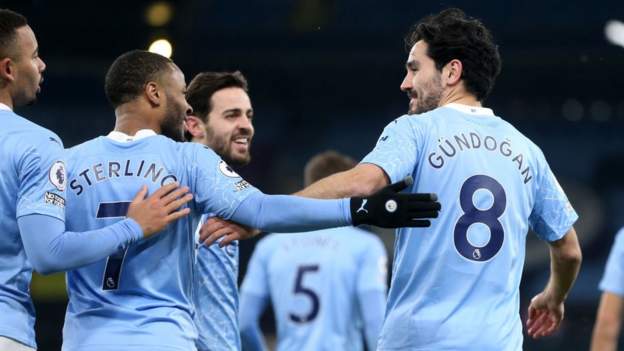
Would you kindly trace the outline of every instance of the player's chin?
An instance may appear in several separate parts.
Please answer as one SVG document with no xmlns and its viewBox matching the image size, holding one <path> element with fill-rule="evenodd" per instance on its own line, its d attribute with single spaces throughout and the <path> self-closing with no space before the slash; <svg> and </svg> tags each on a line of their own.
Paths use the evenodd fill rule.
<svg viewBox="0 0 624 351">
<path fill-rule="evenodd" d="M 251 157 L 249 153 L 245 152 L 246 153 L 232 153 L 230 158 L 233 165 L 241 166 L 245 166 L 246 165 L 251 161 Z"/>
</svg>

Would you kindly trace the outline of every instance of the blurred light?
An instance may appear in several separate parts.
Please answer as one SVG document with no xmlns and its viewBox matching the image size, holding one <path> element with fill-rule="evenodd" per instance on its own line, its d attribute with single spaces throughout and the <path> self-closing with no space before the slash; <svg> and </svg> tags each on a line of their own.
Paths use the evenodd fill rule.
<svg viewBox="0 0 624 351">
<path fill-rule="evenodd" d="M 172 46 L 170 42 L 168 40 L 164 39 L 159 39 L 155 41 L 149 46 L 148 51 L 151 52 L 156 53 L 168 58 L 171 58 L 172 52 Z"/>
<path fill-rule="evenodd" d="M 616 20 L 609 20 L 605 26 L 605 35 L 607 39 L 610 43 L 624 47 L 624 23 L 620 21 Z"/>
<path fill-rule="evenodd" d="M 584 113 L 584 109 L 582 104 L 577 100 L 573 99 L 569 99 L 564 102 L 562 107 L 562 111 L 563 117 L 568 120 L 576 122 L 582 119 Z"/>
<path fill-rule="evenodd" d="M 160 1 L 150 4 L 146 10 L 145 15 L 146 22 L 151 26 L 156 27 L 160 27 L 165 25 L 170 22 L 173 14 L 173 9 L 170 3 L 164 1 Z"/>
<path fill-rule="evenodd" d="M 606 102 L 601 100 L 593 101 L 590 107 L 589 112 L 592 119 L 596 121 L 603 122 L 608 121 L 611 117 L 613 108 Z"/>
</svg>

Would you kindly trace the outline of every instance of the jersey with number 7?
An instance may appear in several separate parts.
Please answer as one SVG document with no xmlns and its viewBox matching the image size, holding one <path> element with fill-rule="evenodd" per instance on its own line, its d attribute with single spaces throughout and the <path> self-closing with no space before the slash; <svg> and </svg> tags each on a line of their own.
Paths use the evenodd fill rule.
<svg viewBox="0 0 624 351">
<path fill-rule="evenodd" d="M 522 327 L 519 315 L 519 287 L 525 256 L 525 239 L 530 227 L 542 240 L 555 241 L 564 236 L 578 217 L 550 169 L 540 149 L 511 125 L 493 114 L 491 109 L 450 104 L 424 114 L 401 117 L 387 125 L 374 150 L 361 161 L 379 165 L 394 182 L 410 174 L 415 180 L 410 192 L 436 192 L 443 207 L 439 218 L 428 228 L 403 228 L 398 230 L 395 248 L 393 272 L 385 319 L 378 345 L 379 350 L 522 350 Z"/>
<path fill-rule="evenodd" d="M 90 140 L 69 150 L 67 156 L 70 161 L 68 198 L 72 200 L 67 209 L 67 227 L 73 230 L 87 230 L 107 226 L 125 216 L 130 202 L 142 184 L 148 185 L 150 193 L 173 180 L 188 186 L 195 197 L 190 204 L 192 214 L 171 224 L 161 233 L 127 247 L 120 247 L 118 254 L 69 272 L 67 278 L 69 301 L 63 333 L 63 351 L 86 350 L 96 351 L 107 350 L 194 350 L 197 333 L 193 323 L 192 285 L 194 274 L 194 230 L 202 213 L 211 212 L 228 219 L 244 199 L 258 191 L 230 169 L 213 151 L 195 143 L 178 143 L 152 132 L 131 142 L 111 135 Z"/>
</svg>

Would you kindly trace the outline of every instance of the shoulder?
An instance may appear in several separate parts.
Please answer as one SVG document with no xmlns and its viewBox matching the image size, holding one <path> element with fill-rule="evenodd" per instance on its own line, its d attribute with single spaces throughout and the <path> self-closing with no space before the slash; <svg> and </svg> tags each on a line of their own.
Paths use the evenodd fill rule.
<svg viewBox="0 0 624 351">
<path fill-rule="evenodd" d="M 165 140 L 162 141 L 170 144 L 175 148 L 182 154 L 193 159 L 201 158 L 204 159 L 208 159 L 216 161 L 220 161 L 221 159 L 211 148 L 205 145 L 199 143 L 193 142 L 177 142 L 163 136 L 158 136 Z"/>
<path fill-rule="evenodd" d="M 57 144 L 62 148 L 63 146 L 62 142 L 58 135 L 50 130 L 26 119 L 12 112 L 6 112 L 12 115 L 10 117 L 9 127 L 13 135 L 17 138 L 19 142 L 24 144 L 39 145 L 43 144 L 44 147 L 51 142 Z"/>
<path fill-rule="evenodd" d="M 253 255 L 258 259 L 263 259 L 271 253 L 274 249 L 283 239 L 289 235 L 272 234 L 268 234 L 258 241 L 254 249 Z"/>
<path fill-rule="evenodd" d="M 102 137 L 96 137 L 96 138 L 88 140 L 79 144 L 78 144 L 66 149 L 66 153 L 68 158 L 69 158 L 75 155 L 81 155 L 85 153 L 86 151 L 95 146 Z"/>
<path fill-rule="evenodd" d="M 379 251 L 383 251 L 385 254 L 385 246 L 380 238 L 376 234 L 363 230 L 359 230 L 361 239 L 360 239 L 366 248 L 367 251 L 372 250 Z"/>
<path fill-rule="evenodd" d="M 623 227 L 616 233 L 614 241 L 614 247 L 617 247 L 618 250 L 624 252 L 624 227 Z"/>
<path fill-rule="evenodd" d="M 373 250 L 377 251 L 381 250 L 385 250 L 385 246 L 379 237 L 374 233 L 358 228 L 349 226 L 347 227 L 343 227 L 332 229 L 328 229 L 328 235 L 332 235 L 340 238 L 340 240 L 345 241 L 348 245 L 354 252 L 366 254 Z"/>
</svg>

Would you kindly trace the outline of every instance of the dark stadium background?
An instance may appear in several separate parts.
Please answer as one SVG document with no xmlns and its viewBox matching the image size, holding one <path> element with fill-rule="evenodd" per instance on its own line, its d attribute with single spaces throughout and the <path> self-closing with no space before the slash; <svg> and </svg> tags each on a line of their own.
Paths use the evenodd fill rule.
<svg viewBox="0 0 624 351">
<path fill-rule="evenodd" d="M 624 182 L 622 175 L 624 156 L 624 48 L 610 44 L 604 37 L 605 22 L 612 19 L 624 21 L 624 2 L 603 0 L 587 1 L 466 1 L 276 0 L 222 1 L 218 0 L 168 1 L 171 19 L 163 24 L 149 25 L 146 15 L 154 1 L 18 1 L 0 1 L 0 5 L 26 14 L 39 39 L 40 53 L 48 66 L 39 103 L 19 112 L 58 133 L 68 147 L 112 130 L 115 118 L 103 94 L 103 76 L 113 59 L 126 50 L 146 47 L 157 37 L 167 37 L 173 44 L 173 58 L 189 79 L 202 70 L 241 70 L 249 79 L 253 104 L 256 112 L 252 163 L 240 173 L 268 193 L 287 193 L 301 188 L 302 166 L 314 153 L 331 148 L 360 158 L 371 149 L 385 124 L 406 111 L 408 98 L 399 91 L 406 54 L 402 39 L 411 24 L 424 15 L 455 5 L 489 25 L 500 47 L 504 68 L 487 105 L 540 145 L 581 216 L 577 228 L 585 254 L 581 274 L 566 306 L 566 318 L 558 335 L 538 341 L 525 340 L 526 350 L 588 350 L 599 294 L 597 287 L 616 230 L 624 224 Z M 37 304 L 39 350 L 59 350 L 65 300 L 62 274 L 43 279 L 36 277 L 32 288 Z M 523 319 L 528 300 L 544 286 L 548 272 L 547 246 L 529 236 L 526 267 L 521 288 Z M 241 244 L 241 278 L 255 241 Z M 270 316 L 263 319 L 263 330 L 274 331 Z M 381 233 L 391 251 L 392 233 Z"/>
</svg>

